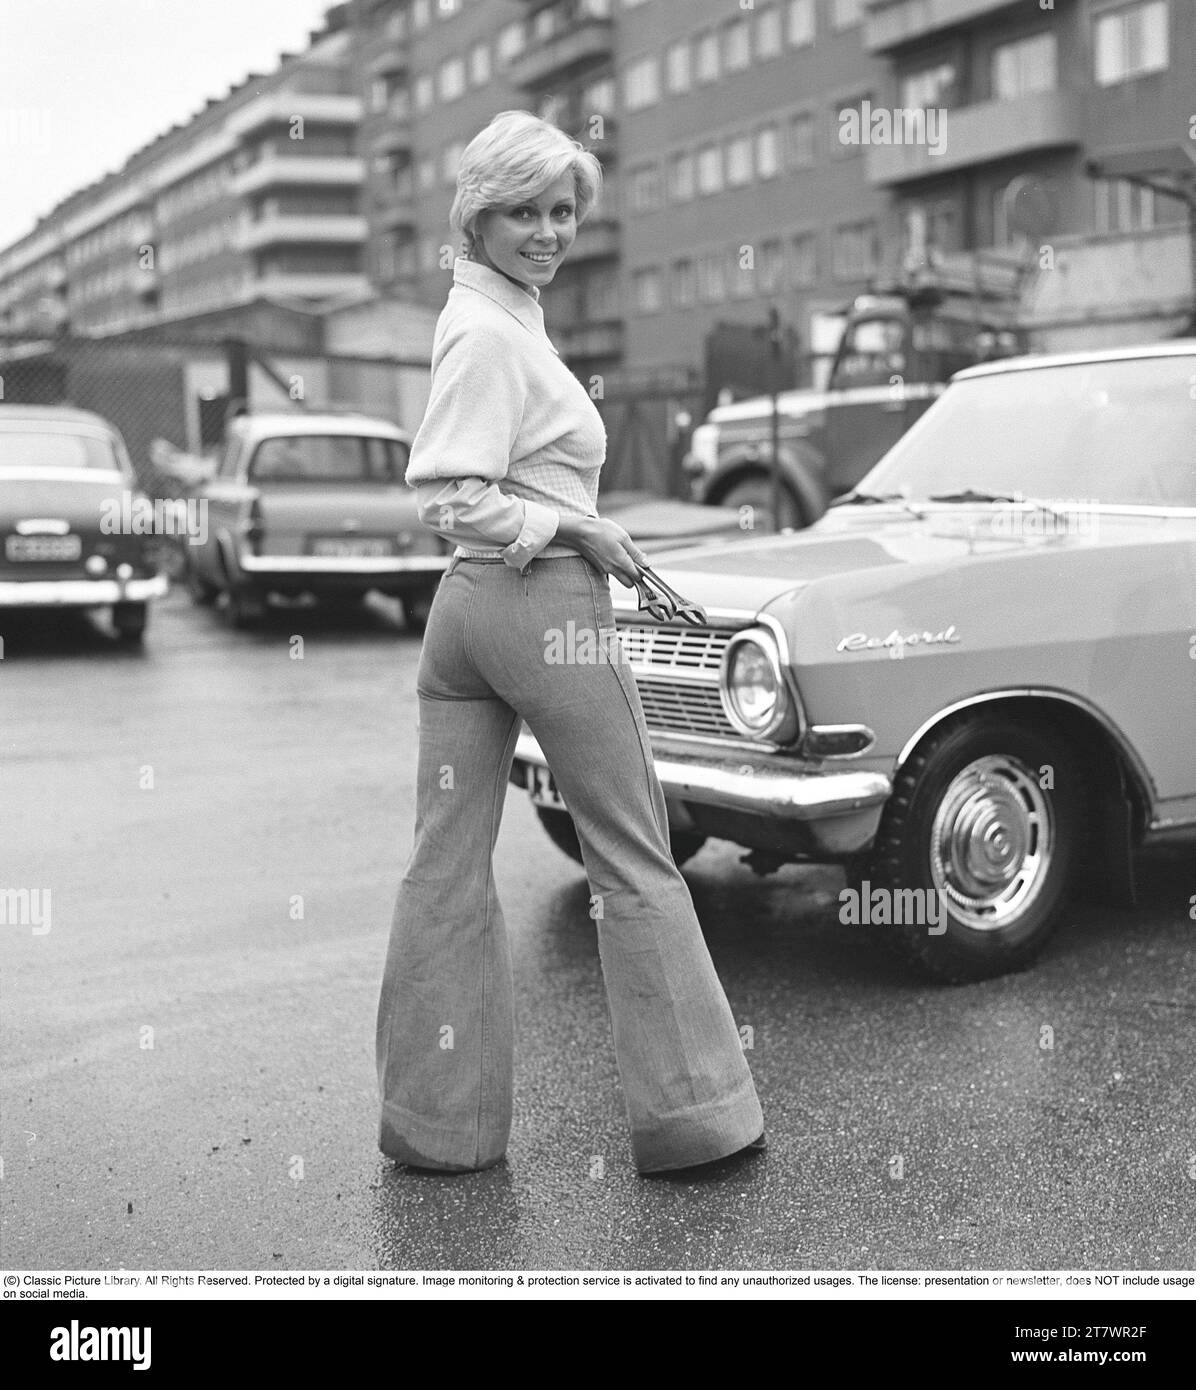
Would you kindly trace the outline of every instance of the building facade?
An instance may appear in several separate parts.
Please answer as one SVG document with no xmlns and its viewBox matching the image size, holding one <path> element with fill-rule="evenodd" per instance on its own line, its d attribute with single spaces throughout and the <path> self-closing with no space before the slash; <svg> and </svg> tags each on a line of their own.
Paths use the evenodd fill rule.
<svg viewBox="0 0 1196 1390">
<path fill-rule="evenodd" d="M 298 55 L 283 55 L 275 73 L 251 75 L 222 99 L 212 99 L 194 118 L 162 135 L 132 156 L 121 170 L 68 197 L 20 241 L 0 252 L 0 332 L 106 335 L 265 299 L 300 306 L 317 306 L 370 291 L 363 265 L 370 229 L 360 207 L 364 168 L 357 147 L 362 110 L 345 5 L 329 11 L 327 28 L 312 34 L 310 47 Z"/>
<path fill-rule="evenodd" d="M 1196 4 L 1191 0 L 350 0 L 333 8 L 305 54 L 285 56 L 276 73 L 252 79 L 134 156 L 124 169 L 73 196 L 0 258 L 0 331 L 40 324 L 103 333 L 267 295 L 279 302 L 329 305 L 374 292 L 436 310 L 443 305 L 457 248 L 447 221 L 462 148 L 499 110 L 535 110 L 595 152 L 604 164 L 605 191 L 544 299 L 546 323 L 577 375 L 702 365 L 704 339 L 717 322 L 762 323 L 774 305 L 806 353 L 833 350 L 850 299 L 911 268 L 992 251 L 1033 259 L 1044 245 L 1076 240 L 1171 238 L 1157 265 L 1182 263 L 1196 194 Z"/>
</svg>

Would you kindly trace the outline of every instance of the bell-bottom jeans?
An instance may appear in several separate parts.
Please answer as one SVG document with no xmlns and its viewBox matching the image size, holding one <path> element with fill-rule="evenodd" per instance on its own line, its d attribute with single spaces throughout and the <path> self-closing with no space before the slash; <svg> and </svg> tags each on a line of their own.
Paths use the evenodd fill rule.
<svg viewBox="0 0 1196 1390">
<path fill-rule="evenodd" d="M 735 1021 L 700 928 L 689 891 L 670 851 L 666 806 L 635 681 L 618 648 L 608 580 L 581 555 L 534 558 L 522 572 L 495 559 L 454 558 L 441 581 L 426 626 L 418 672 L 419 744 L 414 844 L 396 899 L 377 1017 L 377 1062 L 381 1101 L 380 1147 L 386 1155 L 413 1166 L 452 1171 L 482 1170 L 504 1157 L 512 1121 L 515 995 L 510 943 L 491 865 L 521 718 L 536 737 L 575 824 L 581 846 L 635 1164 L 640 1173 L 685 1167 L 727 1156 L 753 1141 L 765 1125 Z"/>
</svg>

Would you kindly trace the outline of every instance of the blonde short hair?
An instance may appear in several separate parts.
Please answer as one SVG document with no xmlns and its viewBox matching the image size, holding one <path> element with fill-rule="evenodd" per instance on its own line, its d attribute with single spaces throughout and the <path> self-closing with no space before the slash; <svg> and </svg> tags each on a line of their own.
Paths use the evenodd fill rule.
<svg viewBox="0 0 1196 1390">
<path fill-rule="evenodd" d="M 478 215 L 491 208 L 516 205 L 537 197 L 552 183 L 570 172 L 573 178 L 577 222 L 581 223 L 594 205 L 602 187 L 602 167 L 596 156 L 558 127 L 526 110 L 509 110 L 497 114 L 467 145 L 460 158 L 456 193 L 450 213 L 450 226 L 462 239 L 462 255 L 473 258 Z"/>
</svg>

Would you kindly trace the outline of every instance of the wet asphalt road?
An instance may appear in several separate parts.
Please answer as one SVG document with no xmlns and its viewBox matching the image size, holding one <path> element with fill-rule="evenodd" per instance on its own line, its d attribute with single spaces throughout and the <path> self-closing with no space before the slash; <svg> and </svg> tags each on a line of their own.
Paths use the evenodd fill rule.
<svg viewBox="0 0 1196 1390">
<path fill-rule="evenodd" d="M 1070 922 L 1031 972 L 971 987 L 925 986 L 837 920 L 838 872 L 791 867 L 762 880 L 740 865 L 735 847 L 709 844 L 684 870 L 737 1021 L 755 1031 L 750 1058 L 767 1119 L 770 1150 L 723 1176 L 682 1182 L 640 1179 L 632 1165 L 584 874 L 548 842 L 523 794 L 510 787 L 495 869 L 513 943 L 518 992 L 515 1122 L 506 1161 L 482 1174 L 438 1177 L 391 1166 L 375 1149 L 374 1013 L 393 896 L 412 839 L 418 641 L 384 603 L 353 617 L 279 611 L 259 633 L 236 634 L 174 594 L 154 613 L 144 655 L 124 651 L 86 619 L 5 617 L 0 683 L 4 882 L 53 890 L 51 929 L 4 928 L 2 1263 L 11 1268 L 178 1269 L 753 1269 L 1186 1268 L 1196 1263 L 1196 991 L 1189 973 L 1196 866 L 1179 850 L 1143 859 L 1140 906 L 1129 911 L 1078 902 Z M 291 658 L 291 634 L 305 636 L 303 659 Z"/>
</svg>

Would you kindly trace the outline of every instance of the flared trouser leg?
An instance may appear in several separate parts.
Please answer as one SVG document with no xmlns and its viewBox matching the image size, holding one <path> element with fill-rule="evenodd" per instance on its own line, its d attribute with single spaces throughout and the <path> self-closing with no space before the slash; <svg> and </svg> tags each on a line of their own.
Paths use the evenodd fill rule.
<svg viewBox="0 0 1196 1390">
<path fill-rule="evenodd" d="M 503 565 L 468 564 L 456 570 L 438 594 L 421 661 L 421 740 L 416 843 L 396 907 L 379 1016 L 379 1074 L 383 1089 L 383 1149 L 406 1161 L 465 1168 L 496 1160 L 507 1140 L 511 1110 L 513 984 L 505 925 L 494 889 L 491 861 L 520 715 L 536 736 L 576 825 L 585 866 L 634 1161 L 642 1173 L 688 1166 L 734 1153 L 761 1133 L 764 1119 L 733 1016 L 702 934 L 689 891 L 670 854 L 665 798 L 653 765 L 647 729 L 635 682 L 612 640 L 614 623 L 606 581 L 582 557 L 535 561 L 525 578 Z M 448 798 L 441 787 L 445 763 L 462 770 L 456 785 L 471 796 Z M 452 1026 L 455 1057 L 436 1040 Z"/>
</svg>

